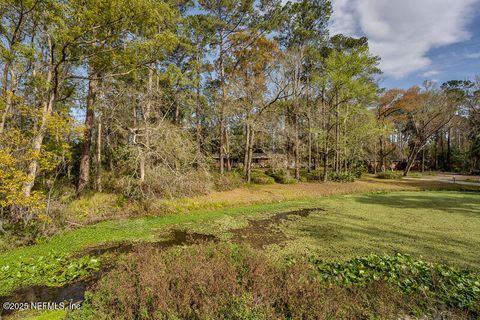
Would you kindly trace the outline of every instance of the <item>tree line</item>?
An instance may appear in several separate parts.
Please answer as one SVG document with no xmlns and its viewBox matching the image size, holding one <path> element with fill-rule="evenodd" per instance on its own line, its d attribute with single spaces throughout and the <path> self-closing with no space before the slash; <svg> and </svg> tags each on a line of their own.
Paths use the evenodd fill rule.
<svg viewBox="0 0 480 320">
<path fill-rule="evenodd" d="M 0 55 L 1 74 L 0 129 L 0 202 L 2 221 L 25 223 L 37 219 L 57 190 L 68 190 L 79 196 L 91 191 L 119 191 L 131 197 L 172 196 L 205 191 L 214 179 L 225 179 L 232 171 L 239 172 L 247 183 L 252 180 L 254 155 L 260 150 L 270 155 L 270 167 L 276 170 L 286 170 L 300 181 L 304 172 L 310 173 L 326 182 L 332 175 L 387 170 L 393 160 L 401 162 L 406 175 L 421 158 L 422 168 L 466 171 L 478 169 L 480 156 L 479 80 L 451 81 L 441 86 L 429 83 L 406 90 L 384 90 L 379 87 L 379 58 L 370 53 L 367 39 L 328 34 L 328 25 L 333 6 L 326 0 L 287 2 L 272 0 L 165 0 L 0 0 Z"/>
</svg>

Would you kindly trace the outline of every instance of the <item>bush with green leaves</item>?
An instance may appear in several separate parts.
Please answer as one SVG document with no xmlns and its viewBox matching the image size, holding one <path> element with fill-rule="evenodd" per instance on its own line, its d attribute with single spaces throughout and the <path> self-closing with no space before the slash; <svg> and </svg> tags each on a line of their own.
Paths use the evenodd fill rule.
<svg viewBox="0 0 480 320">
<path fill-rule="evenodd" d="M 285 184 L 293 184 L 298 183 L 296 179 L 292 177 L 289 171 L 285 169 L 281 169 L 277 170 L 270 169 L 265 172 L 266 175 L 273 177 L 276 183 Z"/>
<path fill-rule="evenodd" d="M 305 177 L 307 182 L 315 182 L 322 181 L 323 179 L 323 169 L 314 169 L 316 170 L 312 170 L 309 172 L 306 171 L 302 172 L 302 176 L 304 176 Z"/>
<path fill-rule="evenodd" d="M 4 295 L 16 288 L 26 285 L 37 285 L 58 286 L 87 276 L 93 272 L 99 270 L 102 261 L 96 257 L 86 256 L 78 258 L 73 258 L 66 255 L 51 252 L 35 259 L 27 257 L 20 257 L 14 262 L 0 264 L 0 295 Z"/>
<path fill-rule="evenodd" d="M 354 182 L 355 180 L 355 176 L 353 173 L 349 172 L 330 172 L 328 177 L 330 181 L 337 182 Z"/>
</svg>

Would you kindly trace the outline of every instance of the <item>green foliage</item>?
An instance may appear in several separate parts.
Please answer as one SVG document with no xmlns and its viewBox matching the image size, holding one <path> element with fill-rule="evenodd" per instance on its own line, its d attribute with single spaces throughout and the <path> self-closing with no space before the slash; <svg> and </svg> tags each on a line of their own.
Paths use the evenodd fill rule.
<svg viewBox="0 0 480 320">
<path fill-rule="evenodd" d="M 376 175 L 376 178 L 381 179 L 402 179 L 402 173 L 398 172 L 391 171 L 387 171 L 385 172 L 381 172 Z"/>
<path fill-rule="evenodd" d="M 315 170 L 311 170 L 310 172 L 304 171 L 302 172 L 302 176 L 305 177 L 306 181 L 311 182 L 315 182 L 322 181 L 323 177 L 323 169 L 317 169 Z"/>
<path fill-rule="evenodd" d="M 356 177 L 354 173 L 348 172 L 330 172 L 328 177 L 330 181 L 337 182 L 354 182 Z"/>
<path fill-rule="evenodd" d="M 415 259 L 410 256 L 397 253 L 393 256 L 383 255 L 385 256 L 371 255 L 366 257 L 354 259 L 343 263 L 325 263 L 315 258 L 311 258 L 310 262 L 316 266 L 319 278 L 326 282 L 344 285 L 355 285 L 364 286 L 374 281 L 384 280 L 398 287 L 405 293 L 420 292 L 427 295 L 431 295 L 449 305 L 474 310 L 480 310 L 480 277 L 478 273 L 467 271 L 436 263 L 429 263 Z"/>
<path fill-rule="evenodd" d="M 276 170 L 270 169 L 265 172 L 266 175 L 273 177 L 276 183 L 285 184 L 294 184 L 298 182 L 298 181 L 291 176 L 290 171 L 284 169 Z"/>
<path fill-rule="evenodd" d="M 275 179 L 273 177 L 269 176 L 263 172 L 261 171 L 252 171 L 251 174 L 251 179 L 252 183 L 257 184 L 273 184 L 275 183 Z"/>
<path fill-rule="evenodd" d="M 25 285 L 31 285 L 38 284 L 50 286 L 59 286 L 86 276 L 92 272 L 99 270 L 102 261 L 98 258 L 87 256 L 79 258 L 73 258 L 66 255 L 57 253 L 52 251 L 45 255 L 34 257 L 24 257 L 20 256 L 15 262 L 0 265 L 0 295 L 5 294 L 17 287 Z"/>
</svg>

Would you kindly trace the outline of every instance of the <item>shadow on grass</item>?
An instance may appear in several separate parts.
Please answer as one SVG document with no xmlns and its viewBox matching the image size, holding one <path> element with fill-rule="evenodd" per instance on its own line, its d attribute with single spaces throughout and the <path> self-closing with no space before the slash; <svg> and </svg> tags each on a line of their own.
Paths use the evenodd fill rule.
<svg viewBox="0 0 480 320">
<path fill-rule="evenodd" d="M 431 261 L 446 262 L 452 262 L 458 265 L 471 267 L 480 270 L 480 261 L 478 252 L 480 252 L 480 195 L 473 193 L 445 192 L 401 192 L 397 193 L 355 195 L 347 199 L 335 210 L 330 212 L 327 216 L 313 220 L 301 226 L 300 230 L 306 233 L 324 247 L 331 247 L 340 255 L 356 256 L 372 252 L 381 253 L 390 253 L 397 252 L 406 253 L 416 256 L 422 256 Z"/>
<path fill-rule="evenodd" d="M 355 201 L 362 204 L 381 205 L 386 207 L 402 209 L 410 208 L 411 209 L 431 209 L 445 211 L 452 213 L 460 213 L 468 217 L 480 218 L 480 193 L 466 193 L 454 192 L 448 193 L 444 192 L 432 193 L 425 193 L 419 192 L 414 194 L 410 193 L 372 194 L 367 194 L 355 197 Z"/>
<path fill-rule="evenodd" d="M 422 190 L 443 191 L 452 191 L 475 192 L 480 195 L 480 186 L 465 185 L 439 181 L 431 180 L 433 181 L 423 180 L 388 180 L 378 179 L 372 178 L 367 181 L 372 181 L 378 184 L 382 184 L 390 186 L 409 187 Z"/>
</svg>

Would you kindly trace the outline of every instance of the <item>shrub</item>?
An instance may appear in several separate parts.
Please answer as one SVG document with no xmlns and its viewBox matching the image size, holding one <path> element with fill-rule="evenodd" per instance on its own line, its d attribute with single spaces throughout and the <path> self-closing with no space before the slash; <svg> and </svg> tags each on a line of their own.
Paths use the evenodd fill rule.
<svg viewBox="0 0 480 320">
<path fill-rule="evenodd" d="M 77 221 L 86 221 L 88 222 L 100 220 L 118 215 L 126 204 L 126 200 L 123 195 L 119 195 L 103 193 L 95 193 L 72 201 L 66 208 L 66 215 L 67 217 Z"/>
<path fill-rule="evenodd" d="M 81 309 L 69 314 L 70 319 L 363 319 L 367 318 L 390 319 L 402 318 L 414 310 L 421 315 L 440 309 L 447 318 L 459 309 L 449 309 L 437 301 L 443 301 L 450 305 L 475 311 L 478 306 L 477 278 L 472 274 L 461 273 L 450 268 L 430 265 L 404 256 L 384 257 L 372 256 L 341 263 L 324 263 L 314 258 L 289 259 L 285 265 L 274 264 L 262 253 L 249 248 L 228 244 L 210 244 L 171 249 L 161 252 L 150 249 L 136 252 L 124 259 L 97 284 L 95 293 L 89 292 Z M 449 298 L 441 295 L 446 290 L 450 290 Z M 430 287 L 431 291 L 422 291 L 424 286 Z M 403 290 L 417 286 L 419 290 Z M 466 303 L 459 304 L 464 298 Z"/>
<path fill-rule="evenodd" d="M 354 182 L 355 180 L 355 176 L 353 173 L 349 172 L 330 172 L 329 175 L 329 179 L 330 181 L 339 182 Z"/>
<path fill-rule="evenodd" d="M 111 187 L 115 189 L 118 193 L 123 194 L 126 198 L 136 200 L 146 200 L 160 198 L 189 197 L 199 195 L 203 195 L 209 193 L 213 188 L 212 178 L 208 172 L 204 170 L 197 170 L 193 169 L 184 171 L 176 171 L 160 167 L 148 171 L 143 183 L 138 178 L 129 176 L 124 176 L 117 179 L 115 185 Z"/>
<path fill-rule="evenodd" d="M 305 176 L 307 181 L 309 182 L 322 181 L 323 179 L 323 169 L 314 169 L 316 170 L 312 170 L 309 172 L 305 172 L 304 175 Z"/>
<path fill-rule="evenodd" d="M 228 191 L 239 187 L 243 185 L 244 181 L 244 180 L 241 174 L 237 172 L 233 171 L 232 172 L 228 172 L 223 175 L 221 175 L 216 172 L 212 174 L 213 181 L 215 191 Z"/>
<path fill-rule="evenodd" d="M 392 171 L 388 171 L 384 172 L 381 172 L 376 175 L 376 178 L 381 179 L 402 179 L 402 175 L 403 174 Z"/>
<path fill-rule="evenodd" d="M 251 174 L 251 182 L 255 184 L 264 184 L 262 185 L 269 184 L 273 184 L 275 183 L 275 179 L 265 174 L 264 172 L 260 171 L 252 171 Z"/>
<path fill-rule="evenodd" d="M 289 171 L 285 169 L 281 169 L 277 170 L 270 169 L 265 172 L 266 175 L 273 177 L 276 183 L 285 184 L 293 184 L 297 183 L 297 180 L 291 177 L 290 171 Z"/>
</svg>

